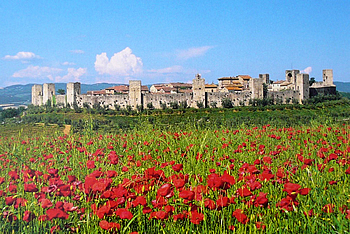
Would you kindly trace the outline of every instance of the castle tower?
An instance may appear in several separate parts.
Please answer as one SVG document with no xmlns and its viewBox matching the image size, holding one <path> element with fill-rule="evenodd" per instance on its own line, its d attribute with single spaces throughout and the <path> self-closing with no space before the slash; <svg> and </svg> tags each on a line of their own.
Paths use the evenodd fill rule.
<svg viewBox="0 0 350 234">
<path fill-rule="evenodd" d="M 202 76 L 199 74 L 197 74 L 193 81 L 192 87 L 193 97 L 192 107 L 197 108 L 197 101 L 198 103 L 202 102 L 205 108 L 205 79 L 200 77 Z"/>
<path fill-rule="evenodd" d="M 43 105 L 43 87 L 44 86 L 40 85 L 37 84 L 32 86 L 32 104 L 35 106 L 39 106 Z"/>
<path fill-rule="evenodd" d="M 43 105 L 45 105 L 50 99 L 52 105 L 53 101 L 53 96 L 55 96 L 55 84 L 51 83 L 47 83 L 43 84 Z"/>
<path fill-rule="evenodd" d="M 262 78 L 253 78 L 251 87 L 252 93 L 251 98 L 254 99 L 262 99 L 264 96 L 264 91 L 263 87 L 264 83 L 264 79 Z"/>
<path fill-rule="evenodd" d="M 286 81 L 293 84 L 296 84 L 296 78 L 297 74 L 301 73 L 300 72 L 299 70 L 286 70 L 285 73 Z"/>
<path fill-rule="evenodd" d="M 130 80 L 129 83 L 129 105 L 134 109 L 136 109 L 137 106 L 143 105 L 141 91 L 141 81 L 139 80 Z"/>
<path fill-rule="evenodd" d="M 323 70 L 323 85 L 326 86 L 334 86 L 333 81 L 333 70 L 331 69 L 327 69 Z"/>
<path fill-rule="evenodd" d="M 69 104 L 72 108 L 73 106 L 73 104 L 77 102 L 76 101 L 77 96 L 81 94 L 81 84 L 78 82 L 72 83 L 74 82 L 69 82 L 71 83 L 67 83 L 67 87 L 66 98 L 67 96 L 66 103 L 67 101 L 66 105 L 68 105 Z"/>
<path fill-rule="evenodd" d="M 309 92 L 309 74 L 305 74 L 299 73 L 301 74 L 297 74 L 296 85 L 296 90 L 298 90 L 300 94 L 299 99 L 299 103 L 301 104 L 303 100 L 304 100 L 308 99 L 310 95 Z"/>
<path fill-rule="evenodd" d="M 259 78 L 262 79 L 265 84 L 270 84 L 269 75 L 270 74 L 259 74 Z"/>
</svg>

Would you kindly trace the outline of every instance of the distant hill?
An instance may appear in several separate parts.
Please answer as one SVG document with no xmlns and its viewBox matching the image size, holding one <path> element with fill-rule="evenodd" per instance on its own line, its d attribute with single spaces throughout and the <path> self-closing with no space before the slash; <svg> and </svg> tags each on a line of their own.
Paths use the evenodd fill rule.
<svg viewBox="0 0 350 234">
<path fill-rule="evenodd" d="M 29 84 L 25 85 L 14 85 L 6 87 L 2 89 L 0 89 L 0 105 L 5 104 L 23 105 L 21 104 L 27 105 L 31 103 L 31 91 L 33 84 Z M 112 86 L 119 85 L 121 84 L 98 83 L 96 84 L 82 84 L 81 87 L 81 91 L 82 93 L 86 93 L 87 91 L 96 90 L 101 90 Z M 61 89 L 66 90 L 66 84 L 64 83 L 56 83 L 55 86 L 56 90 Z"/>
<path fill-rule="evenodd" d="M 337 89 L 337 91 L 341 92 L 345 92 L 350 93 L 350 82 L 339 82 L 335 81 L 334 84 L 336 85 Z"/>
</svg>

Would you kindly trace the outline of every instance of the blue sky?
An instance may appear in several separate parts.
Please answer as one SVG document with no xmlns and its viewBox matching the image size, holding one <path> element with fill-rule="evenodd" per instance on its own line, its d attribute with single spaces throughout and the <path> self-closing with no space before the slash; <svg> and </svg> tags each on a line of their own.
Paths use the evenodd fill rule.
<svg viewBox="0 0 350 234">
<path fill-rule="evenodd" d="M 256 77 L 261 73 L 269 73 L 272 80 L 282 80 L 286 69 L 298 69 L 308 73 L 317 80 L 322 80 L 322 69 L 333 69 L 335 81 L 350 81 L 350 0 L 293 0 L 257 0 L 203 1 L 180 0 L 174 1 L 138 0 L 119 1 L 35 0 L 0 1 L 0 71 L 0 87 L 17 84 L 79 81 L 83 83 L 109 82 L 114 83 L 125 83 L 132 79 L 141 79 L 143 84 L 176 81 L 187 82 L 192 80 L 197 72 L 203 75 L 207 83 L 216 82 L 219 77 L 246 74 Z"/>
</svg>

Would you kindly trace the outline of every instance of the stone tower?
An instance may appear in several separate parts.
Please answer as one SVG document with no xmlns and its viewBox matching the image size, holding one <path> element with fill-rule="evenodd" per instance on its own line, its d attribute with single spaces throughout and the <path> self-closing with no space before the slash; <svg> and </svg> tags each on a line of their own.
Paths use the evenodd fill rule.
<svg viewBox="0 0 350 234">
<path fill-rule="evenodd" d="M 259 78 L 262 79 L 265 84 L 270 84 L 269 75 L 270 74 L 259 74 Z"/>
<path fill-rule="evenodd" d="M 253 78 L 252 81 L 252 86 L 251 84 L 252 89 L 252 93 L 251 98 L 254 99 L 262 99 L 264 96 L 263 89 L 263 85 L 265 80 L 262 78 Z"/>
<path fill-rule="evenodd" d="M 76 83 L 70 82 L 72 83 L 67 83 L 67 91 L 66 93 L 67 97 L 66 102 L 67 106 L 69 104 L 72 108 L 73 106 L 73 104 L 77 102 L 76 101 L 77 96 L 81 94 L 81 84 L 78 82 L 74 82 Z"/>
<path fill-rule="evenodd" d="M 301 72 L 298 70 L 287 70 L 285 71 L 286 81 L 293 84 L 296 84 L 297 73 L 298 74 Z"/>
<path fill-rule="evenodd" d="M 36 84 L 32 86 L 32 104 L 35 106 L 39 106 L 43 105 L 43 86 L 41 85 Z"/>
<path fill-rule="evenodd" d="M 300 95 L 299 98 L 299 103 L 302 103 L 302 101 L 308 99 L 310 95 L 309 92 L 309 74 L 307 74 L 299 73 L 298 75 L 297 73 L 296 84 L 296 90 L 299 90 Z"/>
<path fill-rule="evenodd" d="M 331 69 L 327 69 L 323 70 L 323 85 L 326 86 L 334 86 L 333 81 L 333 70 Z"/>
<path fill-rule="evenodd" d="M 192 87 L 193 97 L 192 107 L 197 108 L 197 101 L 198 103 L 202 102 L 205 108 L 205 79 L 200 77 L 202 76 L 199 74 L 197 74 L 193 81 Z"/>
<path fill-rule="evenodd" d="M 44 84 L 43 85 L 43 105 L 45 105 L 50 99 L 51 105 L 53 102 L 53 97 L 55 94 L 55 84 L 51 83 L 46 83 Z"/>
<path fill-rule="evenodd" d="M 143 103 L 142 104 L 141 86 L 141 81 L 139 80 L 130 80 L 129 83 L 129 105 L 134 109 L 136 109 L 137 106 L 141 106 Z"/>
</svg>

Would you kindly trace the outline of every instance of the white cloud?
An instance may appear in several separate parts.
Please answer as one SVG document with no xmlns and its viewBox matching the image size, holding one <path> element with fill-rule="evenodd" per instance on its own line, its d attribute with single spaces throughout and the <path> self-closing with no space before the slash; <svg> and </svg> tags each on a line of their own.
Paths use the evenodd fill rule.
<svg viewBox="0 0 350 234">
<path fill-rule="evenodd" d="M 18 52 L 17 54 L 12 56 L 11 55 L 7 55 L 2 59 L 9 60 L 26 60 L 41 59 L 41 57 L 32 52 Z"/>
<path fill-rule="evenodd" d="M 117 76 L 132 76 L 137 75 L 142 73 L 143 67 L 142 59 L 133 54 L 131 49 L 127 46 L 125 49 L 113 55 L 110 60 L 105 53 L 97 54 L 95 64 L 95 69 L 100 75 L 105 74 Z"/>
<path fill-rule="evenodd" d="M 59 73 L 63 70 L 62 69 L 49 67 L 45 67 L 33 66 L 31 65 L 26 68 L 16 72 L 12 75 L 12 77 L 17 78 L 43 78 L 48 77 L 51 75 Z"/>
<path fill-rule="evenodd" d="M 76 54 L 83 54 L 86 52 L 82 50 L 72 50 L 69 52 Z"/>
<path fill-rule="evenodd" d="M 303 73 L 310 74 L 312 71 L 312 67 L 308 67 L 303 70 L 300 72 Z"/>
<path fill-rule="evenodd" d="M 195 47 L 184 50 L 181 50 L 177 51 L 177 58 L 179 59 L 186 60 L 191 58 L 203 56 L 207 51 L 213 48 L 213 46 L 204 46 L 202 47 Z"/>
<path fill-rule="evenodd" d="M 68 68 L 67 71 L 68 72 L 67 75 L 60 77 L 62 76 L 56 76 L 54 80 L 56 82 L 75 82 L 80 81 L 80 77 L 87 73 L 87 68 L 77 68 L 79 69 L 72 68 Z"/>
<path fill-rule="evenodd" d="M 68 61 L 62 63 L 62 65 L 66 66 L 71 66 L 76 64 L 72 62 L 66 62 Z"/>
</svg>

